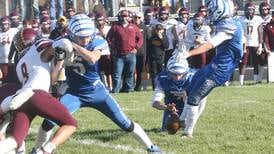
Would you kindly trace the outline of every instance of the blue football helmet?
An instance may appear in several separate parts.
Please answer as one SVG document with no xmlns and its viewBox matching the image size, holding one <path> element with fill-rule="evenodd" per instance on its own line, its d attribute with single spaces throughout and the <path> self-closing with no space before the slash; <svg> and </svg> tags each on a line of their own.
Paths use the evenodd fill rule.
<svg viewBox="0 0 274 154">
<path fill-rule="evenodd" d="M 95 36 L 96 32 L 96 28 L 94 23 L 87 15 L 83 14 L 76 14 L 72 19 L 71 18 L 68 26 L 69 32 L 69 34 L 72 39 L 74 39 L 75 36 L 84 37 L 92 36 L 91 37 L 93 38 Z"/>
<path fill-rule="evenodd" d="M 208 9 L 209 13 L 210 14 L 208 14 L 211 21 L 214 22 L 221 20 L 222 18 L 232 16 L 234 11 L 234 5 L 232 1 L 230 0 L 208 0 L 207 5 L 206 5 Z"/>
<path fill-rule="evenodd" d="M 187 60 L 180 55 L 183 53 L 177 52 L 171 57 L 170 57 L 167 63 L 167 69 L 170 73 L 180 75 L 180 74 L 184 74 L 188 72 L 189 69 Z"/>
</svg>

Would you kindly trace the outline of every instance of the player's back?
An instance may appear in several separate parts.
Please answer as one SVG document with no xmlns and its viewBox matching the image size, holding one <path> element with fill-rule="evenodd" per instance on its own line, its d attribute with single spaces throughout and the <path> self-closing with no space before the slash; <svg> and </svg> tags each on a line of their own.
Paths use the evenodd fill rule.
<svg viewBox="0 0 274 154">
<path fill-rule="evenodd" d="M 45 48 L 52 44 L 52 41 L 47 39 L 43 39 L 38 41 L 33 45 L 30 48 L 25 54 L 19 61 L 16 67 L 16 70 L 19 81 L 23 84 L 23 87 L 28 87 L 34 89 L 38 89 L 48 91 L 50 86 L 50 63 L 48 62 L 43 62 L 40 57 Z"/>
<path fill-rule="evenodd" d="M 224 32 L 229 35 L 233 35 L 234 36 L 230 39 L 223 42 L 219 45 L 216 48 L 216 55 L 213 59 L 212 61 L 220 66 L 224 66 L 233 64 L 238 63 L 241 58 L 243 54 L 242 31 L 242 29 L 239 22 L 230 18 L 219 22 L 219 24 L 217 24 L 216 29 L 217 33 L 220 32 Z"/>
</svg>

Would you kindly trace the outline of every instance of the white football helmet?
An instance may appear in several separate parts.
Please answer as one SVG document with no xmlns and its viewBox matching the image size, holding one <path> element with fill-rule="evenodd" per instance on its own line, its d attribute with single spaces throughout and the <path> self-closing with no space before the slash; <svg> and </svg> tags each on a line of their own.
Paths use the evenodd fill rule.
<svg viewBox="0 0 274 154">
<path fill-rule="evenodd" d="M 86 37 L 91 36 L 93 38 L 95 35 L 96 30 L 94 22 L 88 16 L 84 14 L 77 14 L 71 19 L 70 20 L 68 27 L 70 35 L 71 38 L 74 39 L 74 36 Z"/>
<path fill-rule="evenodd" d="M 209 17 L 212 22 L 216 22 L 225 17 L 228 17 L 233 15 L 233 11 L 234 7 L 233 2 L 230 0 L 208 0 L 207 5 L 207 7 L 209 11 Z"/>
<path fill-rule="evenodd" d="M 170 57 L 167 63 L 167 70 L 172 73 L 175 74 L 183 74 L 187 73 L 189 69 L 187 60 L 181 55 L 184 54 L 180 52 L 176 52 L 172 57 Z"/>
</svg>

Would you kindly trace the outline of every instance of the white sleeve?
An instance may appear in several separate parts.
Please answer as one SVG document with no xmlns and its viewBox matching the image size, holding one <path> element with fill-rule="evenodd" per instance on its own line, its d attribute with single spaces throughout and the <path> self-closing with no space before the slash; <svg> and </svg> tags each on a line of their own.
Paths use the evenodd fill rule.
<svg viewBox="0 0 274 154">
<path fill-rule="evenodd" d="M 232 39 L 233 35 L 233 34 L 223 32 L 219 32 L 214 36 L 213 36 L 209 42 L 214 46 L 212 47 L 215 47 L 219 45 L 223 42 L 227 40 Z"/>
<path fill-rule="evenodd" d="M 161 88 L 157 87 L 156 87 L 154 91 L 152 100 L 151 105 L 153 105 L 153 102 L 157 102 L 155 101 L 161 102 L 165 95 L 163 90 Z"/>
</svg>

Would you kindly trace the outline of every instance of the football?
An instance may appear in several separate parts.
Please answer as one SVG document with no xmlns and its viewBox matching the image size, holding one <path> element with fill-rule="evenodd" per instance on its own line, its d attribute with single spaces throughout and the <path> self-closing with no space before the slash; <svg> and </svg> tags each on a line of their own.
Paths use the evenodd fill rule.
<svg viewBox="0 0 274 154">
<path fill-rule="evenodd" d="M 168 116 L 167 121 L 166 127 L 169 134 L 176 134 L 176 132 L 180 129 L 180 125 L 179 116 L 176 112 L 173 112 Z"/>
</svg>

